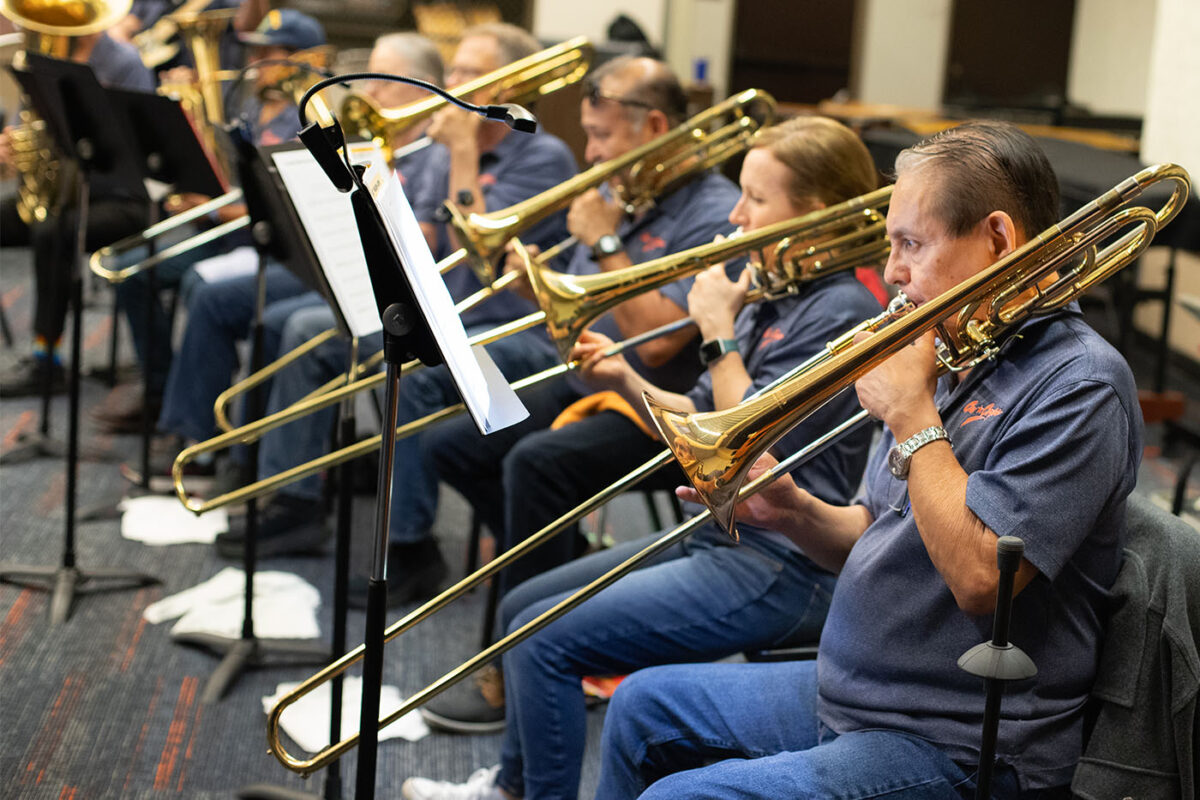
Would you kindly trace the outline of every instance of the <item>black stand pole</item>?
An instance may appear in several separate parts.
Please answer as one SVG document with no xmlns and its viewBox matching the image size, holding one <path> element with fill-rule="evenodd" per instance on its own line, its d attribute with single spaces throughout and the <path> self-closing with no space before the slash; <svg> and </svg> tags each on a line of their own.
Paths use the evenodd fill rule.
<svg viewBox="0 0 1200 800">
<path fill-rule="evenodd" d="M 1022 558 L 1024 546 L 1022 540 L 1016 537 L 1004 536 L 997 540 L 997 559 L 1000 573 L 992 639 L 968 650 L 958 661 L 959 668 L 985 679 L 986 699 L 975 795 L 978 800 L 989 797 L 994 764 L 1001 701 L 1005 682 L 1027 679 L 1036 675 L 1037 669 L 1029 657 L 1021 649 L 1009 643 L 1014 578 Z"/>
<path fill-rule="evenodd" d="M 83 307 L 82 261 L 84 257 L 88 216 L 89 172 L 95 149 L 89 139 L 76 139 L 74 150 L 80 165 L 76 241 L 71 267 L 71 293 L 72 323 L 66 482 L 64 547 L 61 565 L 57 567 L 14 567 L 0 570 L 0 582 L 12 583 L 51 592 L 50 615 L 51 624 L 61 624 L 69 617 L 76 592 L 94 581 L 116 582 L 105 587 L 111 590 L 140 587 L 158 582 L 157 578 L 141 573 L 121 569 L 99 568 L 85 573 L 77 567 L 75 549 L 76 500 L 79 450 L 79 400 L 81 371 Z M 71 131 L 80 130 L 75 124 Z"/>
<path fill-rule="evenodd" d="M 348 598 L 353 492 L 353 469 L 351 461 L 339 467 L 338 478 L 336 543 L 331 651 L 336 656 L 346 653 Z M 239 789 L 237 796 L 246 800 L 342 800 L 343 791 L 339 761 L 335 760 L 326 769 L 323 795 L 317 795 L 267 784 L 255 784 Z M 343 677 L 340 673 L 331 681 L 330 712 L 330 742 L 339 742 L 342 737 L 341 723 L 343 704 Z M 356 419 L 353 398 L 349 398 L 342 403 L 337 446 L 344 447 L 353 444 L 356 439 Z M 353 337 L 350 344 L 349 374 L 353 374 L 357 363 L 358 339 Z"/>
<path fill-rule="evenodd" d="M 382 681 L 387 595 L 387 558 L 401 366 L 408 354 L 403 347 L 403 338 L 413 331 L 412 315 L 403 303 L 393 303 L 382 313 L 384 349 L 386 367 L 384 431 L 381 449 L 377 488 L 375 537 L 373 542 L 371 570 L 368 583 L 359 749 L 356 778 L 355 800 L 369 800 L 374 797 L 378 740 L 378 721 Z"/>
<path fill-rule="evenodd" d="M 265 666 L 272 654 L 287 656 L 293 663 L 298 660 L 321 663 L 329 660 L 330 654 L 327 648 L 315 642 L 287 640 L 263 641 L 255 636 L 253 622 L 253 585 L 256 568 L 256 547 L 258 524 L 257 500 L 252 499 L 247 502 L 243 560 L 245 578 L 243 627 L 240 638 L 234 640 L 209 638 L 204 641 L 206 646 L 224 653 L 224 657 L 210 677 L 202 693 L 201 702 L 209 705 L 223 698 L 229 687 L 246 668 Z M 270 223 L 259 219 L 252 226 L 252 232 L 259 259 L 256 306 L 250 371 L 254 372 L 261 368 L 263 360 L 263 327 L 262 318 L 266 295 L 266 263 L 272 235 Z M 248 484 L 256 479 L 258 444 L 256 440 L 247 447 L 245 471 Z M 248 413 L 251 418 L 260 418 L 264 404 L 260 387 L 253 387 L 247 399 Z"/>
</svg>

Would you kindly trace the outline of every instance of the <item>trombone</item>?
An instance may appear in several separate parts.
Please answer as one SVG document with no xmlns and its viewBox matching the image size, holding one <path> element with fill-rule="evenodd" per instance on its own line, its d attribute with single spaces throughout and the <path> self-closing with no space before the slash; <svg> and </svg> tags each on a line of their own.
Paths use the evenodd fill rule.
<svg viewBox="0 0 1200 800">
<path fill-rule="evenodd" d="M 587 71 L 593 51 L 585 36 L 577 38 L 519 60 L 458 87 L 451 92 L 457 96 L 493 87 L 502 92 L 521 92 L 512 102 L 524 102 L 550 93 L 580 80 Z M 127 252 L 196 219 L 202 214 L 240 200 L 241 194 L 228 193 L 206 205 L 206 211 L 194 213 L 195 209 L 175 215 L 153 227 L 104 248 L 92 254 L 89 264 L 94 273 L 111 281 L 118 282 L 174 256 L 179 255 L 247 226 L 248 218 L 244 216 L 193 236 L 153 256 L 121 269 L 114 268 L 116 261 Z M 348 93 L 342 102 L 341 115 L 349 132 L 380 144 L 390 159 L 390 138 L 427 118 L 448 102 L 438 96 L 392 109 L 380 109 L 366 96 Z M 176 21 L 192 28 L 199 24 L 190 15 Z M 212 47 L 205 48 L 205 39 L 196 37 L 202 51 L 215 53 Z M 309 85 L 303 85 L 296 97 L 302 95 Z M 202 99 L 194 105 L 207 107 L 206 101 Z M 213 79 L 201 85 L 216 84 Z M 204 12 L 201 18 L 214 12 Z"/>
<path fill-rule="evenodd" d="M 723 241 L 704 245 L 613 272 L 582 276 L 553 273 L 542 265 L 534 264 L 519 241 L 515 250 L 522 255 L 543 309 L 471 338 L 470 344 L 484 344 L 544 322 L 549 326 L 560 353 L 569 354 L 579 333 L 594 319 L 631 296 L 691 275 L 713 264 L 778 243 L 774 258 L 779 265 L 779 274 L 759 277 L 759 287 L 747 300 L 763 300 L 798 290 L 799 284 L 838 270 L 876 262 L 888 252 L 881 210 L 891 196 L 890 186 L 838 205 L 766 227 Z M 382 445 L 380 434 L 206 501 L 190 497 L 183 482 L 183 467 L 200 454 L 254 441 L 266 432 L 381 383 L 385 377 L 379 373 L 297 403 L 271 415 L 182 450 L 172 467 L 176 493 L 184 506 L 197 514 L 264 494 L 302 478 L 370 452 Z M 401 438 L 418 432 L 463 410 L 461 402 L 396 428 Z M 563 375 L 578 365 L 568 361 L 512 383 L 514 391 Z M 646 339 L 647 335 L 610 347 L 610 356 Z M 650 336 L 666 334 L 682 326 L 675 323 L 651 332 Z M 402 365 L 405 370 L 420 369 L 419 361 Z"/>
<path fill-rule="evenodd" d="M 456 306 L 460 314 L 504 288 L 516 275 L 495 277 L 493 265 L 508 241 L 546 217 L 567 207 L 580 193 L 606 182 L 616 181 L 613 194 L 630 215 L 649 208 L 657 198 L 674 190 L 699 172 L 714 167 L 749 147 L 756 131 L 770 122 L 776 103 L 768 93 L 752 89 L 737 94 L 696 115 L 667 133 L 618 157 L 595 166 L 531 198 L 485 214 L 462 215 L 452 203 L 447 203 L 459 248 L 437 264 L 441 273 L 468 262 L 484 288 Z M 226 389 L 215 402 L 214 414 L 218 427 L 227 432 L 233 429 L 228 413 L 228 404 L 236 397 L 277 373 L 284 365 L 293 361 L 296 354 L 289 354 Z M 352 374 L 336 378 L 315 391 L 310 398 L 351 382 L 381 362 L 383 354 L 377 353 L 360 364 Z M 539 255 L 539 264 L 545 264 L 574 241 L 571 237 Z M 320 335 L 325 342 L 333 333 L 327 332 Z"/>
<path fill-rule="evenodd" d="M 1148 247 L 1157 231 L 1175 216 L 1186 200 L 1190 186 L 1186 171 L 1169 164 L 1144 169 L 988 268 L 916 309 L 901 294 L 884 313 L 864 322 L 827 345 L 825 350 L 749 400 L 724 411 L 678 415 L 658 425 L 672 451 L 701 466 L 704 478 L 694 469 L 688 475 L 709 507 L 559 603 L 409 697 L 400 707 L 379 720 L 380 729 L 420 706 L 563 615 L 651 557 L 682 540 L 709 518 L 715 518 L 736 538 L 732 523 L 732 507 L 869 418 L 864 410 L 743 486 L 747 471 L 765 451 L 803 417 L 912 340 L 931 329 L 947 335 L 946 320 L 954 317 L 955 340 L 943 335 L 942 370 L 965 369 L 995 355 L 999 339 L 1033 316 L 1055 312 L 1132 261 Z M 613 495 L 615 487 L 630 486 L 670 459 L 665 452 L 393 624 L 385 633 L 385 643 L 417 624 L 530 550 Z M 284 749 L 279 734 L 280 717 L 287 707 L 362 659 L 365 648 L 359 645 L 284 696 L 268 713 L 268 749 L 287 769 L 306 776 L 336 760 L 358 744 L 356 733 L 304 760 Z M 1158 211 L 1130 205 L 1147 187 L 1165 181 L 1175 184 L 1171 196 Z M 853 341 L 860 330 L 876 334 L 860 342 Z M 1100 245 L 1127 228 L 1131 228 L 1101 250 Z M 647 396 L 647 405 L 655 415 L 661 409 Z"/>
</svg>

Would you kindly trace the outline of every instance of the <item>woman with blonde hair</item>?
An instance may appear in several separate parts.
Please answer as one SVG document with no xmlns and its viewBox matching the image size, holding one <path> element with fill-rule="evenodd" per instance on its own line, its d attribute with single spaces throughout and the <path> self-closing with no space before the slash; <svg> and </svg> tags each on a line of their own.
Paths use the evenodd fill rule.
<svg viewBox="0 0 1200 800">
<path fill-rule="evenodd" d="M 478 771 L 463 785 L 410 777 L 403 785 L 403 796 L 412 800 L 483 798 L 577 798 L 586 729 L 582 675 L 621 675 L 656 664 L 706 661 L 791 640 L 813 641 L 819 636 L 836 580 L 779 533 L 743 524 L 738 548 L 720 528 L 710 524 L 570 612 L 506 654 L 502 666 L 507 725 L 499 766 Z M 731 407 L 820 350 L 826 342 L 880 309 L 876 298 L 849 272 L 836 273 L 805 285 L 782 299 L 743 306 L 752 279 L 749 268 L 731 281 L 723 264 L 700 273 L 688 296 L 689 312 L 700 330 L 706 371 L 692 390 L 680 395 L 651 385 L 618 356 L 603 359 L 600 353 L 612 343 L 600 334 L 584 333 L 571 357 L 583 361 L 582 375 L 598 389 L 614 390 L 638 410 L 644 390 L 671 406 L 700 411 Z M 728 219 L 746 232 L 830 206 L 875 189 L 877 172 L 858 136 L 833 120 L 807 116 L 762 131 L 745 158 L 740 177 L 742 195 Z M 612 547 L 530 578 L 505 594 L 499 616 L 503 631 L 514 630 L 647 545 L 658 535 Z M 851 501 L 866 461 L 871 432 L 865 430 L 832 446 L 794 472 L 795 480 L 819 497 L 842 503 Z M 852 393 L 836 399 L 796 428 L 777 448 L 781 454 L 792 452 L 853 414 L 859 407 Z M 587 474 L 591 467 L 587 462 L 570 464 L 571 473 Z M 546 491 L 553 479 L 549 474 L 529 491 Z M 773 253 L 767 251 L 760 269 L 772 269 Z M 569 437 L 570 425 L 545 435 Z M 595 476 L 597 490 L 611 481 L 608 476 Z M 542 465 L 549 472 L 566 467 L 551 461 Z"/>
</svg>

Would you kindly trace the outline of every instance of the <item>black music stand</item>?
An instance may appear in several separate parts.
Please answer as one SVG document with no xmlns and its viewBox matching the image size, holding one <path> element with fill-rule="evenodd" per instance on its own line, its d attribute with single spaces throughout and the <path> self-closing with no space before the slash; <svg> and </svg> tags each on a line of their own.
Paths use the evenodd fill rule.
<svg viewBox="0 0 1200 800">
<path fill-rule="evenodd" d="M 178 101 L 158 94 L 111 88 L 108 93 L 114 105 L 114 112 L 128 120 L 145 177 L 165 185 L 173 192 L 192 192 L 212 197 L 224 194 L 228 189 L 215 160 L 202 144 Z M 143 409 L 141 419 L 141 473 L 139 482 L 125 497 L 150 494 L 150 442 L 156 420 L 151 417 L 151 394 L 149 374 L 153 369 L 156 355 L 161 345 L 152 334 L 147 343 L 146 365 L 143 376 Z M 157 267 L 152 266 L 147 272 L 147 301 L 144 312 L 147 331 L 152 331 L 153 309 L 158 294 Z M 119 517 L 118 504 L 107 503 L 80 511 L 79 520 L 86 521 Z M 151 224 L 157 221 L 158 204 L 152 198 L 149 203 Z M 151 238 L 147 243 L 153 256 L 155 244 Z"/>
<path fill-rule="evenodd" d="M 302 228 L 281 195 L 282 189 L 275 183 L 270 167 L 249 139 L 249 133 L 243 127 L 233 126 L 229 139 L 250 221 L 250 227 L 258 258 L 255 320 L 252 331 L 251 373 L 258 371 L 263 363 L 263 332 L 262 317 L 266 293 L 266 268 L 269 257 L 280 261 L 309 286 L 318 287 L 320 271 L 313 259 L 311 247 Z M 257 559 L 256 546 L 258 522 L 257 499 L 247 501 L 243 559 L 245 578 L 243 627 L 238 639 L 209 635 L 191 635 L 179 638 L 223 653 L 223 658 L 205 685 L 200 702 L 211 704 L 221 698 L 245 668 L 268 666 L 271 656 L 282 656 L 287 664 L 323 662 L 331 658 L 327 647 L 305 640 L 262 640 L 255 636 L 253 622 L 253 582 Z M 258 443 L 248 445 L 243 472 L 246 483 L 256 480 Z M 264 404 L 261 387 L 254 386 L 247 397 L 247 414 L 252 418 L 261 417 Z"/>
<path fill-rule="evenodd" d="M 112 114 L 106 95 L 89 66 L 30 53 L 27 62 L 30 71 L 19 79 L 46 123 L 61 152 L 76 160 L 79 168 L 76 246 L 70 268 L 72 322 L 64 545 L 62 560 L 58 567 L 13 567 L 0 569 L 0 581 L 51 591 L 50 616 L 52 625 L 62 623 L 69 617 L 75 593 L 93 581 L 106 581 L 110 590 L 139 587 L 159 582 L 155 577 L 123 569 L 99 568 L 84 572 L 76 566 L 75 549 L 76 500 L 79 450 L 79 397 L 82 349 L 82 271 L 86 237 L 90 183 L 95 174 L 126 182 L 131 191 L 144 192 L 140 168 L 129 144 L 131 137 L 121 117 Z"/>
<path fill-rule="evenodd" d="M 335 565 L 330 650 L 335 657 L 347 651 L 348 594 L 354 481 L 352 462 L 346 462 L 337 470 L 337 487 L 335 545 Z M 238 797 L 253 800 L 334 800 L 343 796 L 339 761 L 334 761 L 326 771 L 323 795 L 317 795 L 262 783 L 249 785 L 237 791 Z M 320 270 L 323 286 L 320 290 L 332 309 L 340 332 L 349 338 L 348 353 L 348 375 L 354 375 L 358 361 L 358 338 L 351 333 L 351 327 L 332 287 Z M 347 398 L 341 405 L 335 446 L 341 448 L 354 444 L 357 440 L 354 398 Z M 341 725 L 343 702 L 343 677 L 339 674 L 331 681 L 330 708 L 330 742 L 337 742 L 342 738 Z M 264 154 L 271 155 L 278 151 L 296 149 L 294 144 L 260 148 Z M 297 225 L 301 225 L 293 203 L 289 203 Z M 303 236 L 301 245 L 311 250 L 311 241 Z M 291 201 L 291 195 L 286 190 L 282 193 Z M 314 251 L 312 258 L 314 262 L 320 262 Z"/>
</svg>

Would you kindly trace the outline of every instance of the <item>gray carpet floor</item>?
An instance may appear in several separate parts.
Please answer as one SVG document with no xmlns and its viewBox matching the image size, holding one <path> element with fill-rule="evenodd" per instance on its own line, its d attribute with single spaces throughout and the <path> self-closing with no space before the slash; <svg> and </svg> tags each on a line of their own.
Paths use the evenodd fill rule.
<svg viewBox="0 0 1200 800">
<path fill-rule="evenodd" d="M 66 625 L 48 626 L 46 592 L 0 585 L 0 796 L 19 798 L 229 797 L 246 784 L 263 783 L 320 792 L 326 779 L 322 773 L 306 782 L 285 770 L 267 752 L 261 699 L 281 682 L 304 679 L 314 667 L 270 664 L 243 674 L 222 702 L 201 705 L 199 694 L 220 660 L 209 651 L 172 642 L 166 624 L 147 624 L 140 614 L 149 603 L 204 581 L 229 564 L 204 545 L 150 547 L 121 538 L 117 521 L 83 522 L 76 529 L 79 567 L 118 567 L 150 573 L 162 583 L 147 588 L 81 594 Z M 48 459 L 0 469 L 0 562 L 53 565 L 60 559 L 63 534 L 64 467 L 60 460 Z M 384 679 L 410 694 L 475 651 L 484 596 L 477 592 L 389 647 Z M 399 784 L 410 774 L 458 780 L 497 761 L 500 737 L 434 735 L 415 743 L 388 741 L 379 748 L 378 797 L 398 797 Z M 85 410 L 104 401 L 111 389 L 95 379 L 83 381 L 83 442 L 112 456 L 110 461 L 84 461 L 80 467 L 79 501 L 82 506 L 113 501 L 127 489 L 116 464 L 137 457 L 138 438 L 97 435 Z M 0 354 L 0 362 L 27 351 L 32 302 L 27 251 L 7 249 L 1 254 L 0 295 L 17 338 L 16 347 Z M 444 488 L 436 533 L 453 571 L 462 574 L 470 514 L 461 499 Z M 332 555 L 314 558 L 271 559 L 262 566 L 295 572 L 321 590 L 321 635 L 327 638 L 331 623 Z M 110 290 L 97 286 L 85 320 L 85 369 L 107 364 Z M 1173 482 L 1180 461 L 1150 449 L 1143 465 L 1138 491 L 1162 499 Z M 0 399 L 0 434 L 7 444 L 37 424 L 37 399 Z M 645 533 L 650 522 L 638 502 L 629 501 L 613 510 L 606 525 L 620 539 Z M 374 504 L 364 496 L 355 505 L 354 562 L 363 566 Z M 604 710 L 589 714 L 589 744 L 581 796 L 590 798 L 596 781 L 597 743 Z M 65 439 L 67 398 L 58 396 L 52 405 L 52 433 Z M 342 760 L 343 780 L 350 795 L 356 764 L 353 753 Z M 360 642 L 364 615 L 350 612 L 350 641 Z M 119 351 L 124 362 L 132 361 L 125 343 Z M 394 620 L 406 609 L 389 613 Z"/>
</svg>

